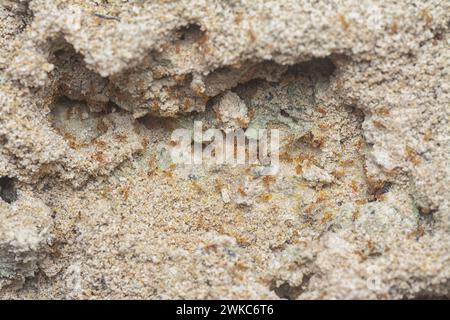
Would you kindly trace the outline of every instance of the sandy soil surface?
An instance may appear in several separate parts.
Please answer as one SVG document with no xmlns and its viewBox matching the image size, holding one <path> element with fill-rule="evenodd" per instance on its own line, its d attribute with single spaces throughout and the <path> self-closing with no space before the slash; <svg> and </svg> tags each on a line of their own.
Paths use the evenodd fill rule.
<svg viewBox="0 0 450 320">
<path fill-rule="evenodd" d="M 386 299 L 450 297 L 450 36 L 450 3 L 446 1 L 389 1 L 357 0 L 342 1 L 200 0 L 190 1 L 2 0 L 0 8 L 0 299 L 186 298 L 283 299 Z M 279 169 L 275 175 L 262 175 L 260 165 L 178 164 L 170 157 L 174 129 L 193 129 L 195 120 L 203 122 L 202 130 L 275 129 L 280 131 Z"/>
</svg>

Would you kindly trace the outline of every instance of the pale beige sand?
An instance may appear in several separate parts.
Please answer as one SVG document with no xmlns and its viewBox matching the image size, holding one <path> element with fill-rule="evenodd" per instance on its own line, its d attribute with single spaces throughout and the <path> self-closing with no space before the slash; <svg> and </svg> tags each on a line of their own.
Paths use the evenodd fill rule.
<svg viewBox="0 0 450 320">
<path fill-rule="evenodd" d="M 0 298 L 256 298 L 325 299 L 450 298 L 450 165 L 449 161 L 450 77 L 450 3 L 446 1 L 275 1 L 235 0 L 158 1 L 2 0 L 0 10 Z M 205 128 L 277 128 L 282 130 L 281 168 L 276 176 L 261 176 L 255 167 L 173 165 L 169 155 L 171 130 L 192 127 L 194 120 L 204 121 Z"/>
</svg>

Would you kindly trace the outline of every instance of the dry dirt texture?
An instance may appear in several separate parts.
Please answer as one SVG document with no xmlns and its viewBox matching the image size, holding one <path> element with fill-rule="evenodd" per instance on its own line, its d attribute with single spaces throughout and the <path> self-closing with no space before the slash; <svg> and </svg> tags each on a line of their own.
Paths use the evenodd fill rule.
<svg viewBox="0 0 450 320">
<path fill-rule="evenodd" d="M 84 299 L 99 298 L 184 298 L 355 299 L 450 298 L 450 49 L 450 1 L 321 0 L 314 1 L 240 0 L 151 1 L 135 0 L 0 0 L 0 298 L 33 298 Z M 170 135 L 175 128 L 191 128 L 194 120 L 202 120 L 206 128 L 278 128 L 282 132 L 279 174 L 263 177 L 255 166 L 176 166 L 169 157 Z"/>
</svg>

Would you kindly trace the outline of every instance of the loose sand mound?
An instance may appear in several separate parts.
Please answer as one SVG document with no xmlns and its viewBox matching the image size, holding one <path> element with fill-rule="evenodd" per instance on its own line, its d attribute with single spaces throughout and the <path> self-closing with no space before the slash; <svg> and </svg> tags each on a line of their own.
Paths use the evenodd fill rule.
<svg viewBox="0 0 450 320">
<path fill-rule="evenodd" d="M 340 298 L 450 298 L 450 144 L 450 2 L 444 1 L 311 1 L 198 0 L 194 1 L 3 0 L 0 9 L 0 298 L 287 298 L 291 299 Z M 191 129 L 195 121 L 202 121 L 205 129 L 218 128 L 222 130 L 275 128 L 280 130 L 280 167 L 276 175 L 262 175 L 256 166 L 177 165 L 170 156 L 171 132 L 178 128 Z"/>
</svg>

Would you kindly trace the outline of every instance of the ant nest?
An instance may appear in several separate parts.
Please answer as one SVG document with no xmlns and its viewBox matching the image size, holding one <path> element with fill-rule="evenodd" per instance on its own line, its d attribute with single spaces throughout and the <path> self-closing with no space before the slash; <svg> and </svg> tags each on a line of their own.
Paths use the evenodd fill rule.
<svg viewBox="0 0 450 320">
<path fill-rule="evenodd" d="M 47 0 L 5 1 L 0 5 L 0 298 L 101 299 L 127 298 L 240 299 L 365 299 L 450 298 L 450 189 L 448 145 L 449 135 L 449 37 L 450 3 L 436 0 L 423 4 L 350 0 L 343 3 L 321 0 L 320 5 L 300 4 L 296 1 L 266 1 L 263 7 L 252 1 L 150 3 Z M 174 161 L 175 133 L 184 132 L 185 149 L 178 149 L 189 161 Z M 233 162 L 241 153 L 245 163 Z"/>
</svg>

